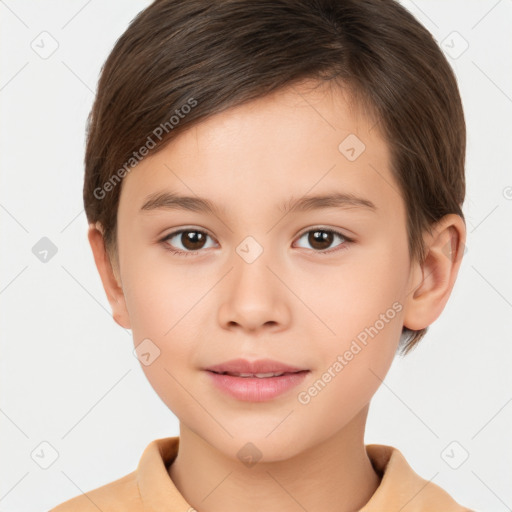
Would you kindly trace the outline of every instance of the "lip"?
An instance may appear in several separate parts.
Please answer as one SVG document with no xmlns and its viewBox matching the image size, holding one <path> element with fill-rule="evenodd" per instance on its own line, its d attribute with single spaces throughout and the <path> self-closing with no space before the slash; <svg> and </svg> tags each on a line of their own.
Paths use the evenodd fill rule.
<svg viewBox="0 0 512 512">
<path fill-rule="evenodd" d="M 244 359 L 237 359 L 209 367 L 205 369 L 216 387 L 233 398 L 243 401 L 258 402 L 268 401 L 288 391 L 301 383 L 309 372 L 309 370 L 288 365 L 277 361 L 266 359 L 251 362 Z M 280 376 L 268 377 L 242 377 L 219 372 L 227 372 L 245 374 L 284 373 Z"/>
<path fill-rule="evenodd" d="M 253 374 L 260 373 L 279 373 L 283 372 L 288 373 L 293 373 L 307 370 L 304 368 L 294 367 L 281 362 L 269 359 L 262 359 L 253 361 L 249 361 L 245 359 L 239 358 L 205 368 L 208 371 L 220 373 L 224 372 L 237 373 L 249 373 Z"/>
</svg>

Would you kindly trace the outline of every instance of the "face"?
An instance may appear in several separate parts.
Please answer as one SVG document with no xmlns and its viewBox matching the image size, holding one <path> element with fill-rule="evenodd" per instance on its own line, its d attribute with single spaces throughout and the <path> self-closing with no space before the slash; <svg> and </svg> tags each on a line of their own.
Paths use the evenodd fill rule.
<svg viewBox="0 0 512 512">
<path fill-rule="evenodd" d="M 293 87 L 216 115 L 183 133 L 160 152 L 148 156 L 124 178 L 118 213 L 119 270 L 126 310 L 126 327 L 131 328 L 135 346 L 145 353 L 142 368 L 158 395 L 186 427 L 226 454 L 234 454 L 247 440 L 256 444 L 267 461 L 284 459 L 319 444 L 342 430 L 368 404 L 392 363 L 403 326 L 404 305 L 411 288 L 405 206 L 391 173 L 389 149 L 372 122 L 354 108 L 340 91 Z M 223 379 L 204 369 L 238 358 L 249 360 L 270 359 L 306 371 L 290 378 L 277 395 L 273 391 L 286 375 L 260 385 L 233 377 L 247 394 L 236 396 L 216 385 Z M 264 387 L 259 400 L 249 393 Z M 193 198 L 176 202 L 178 195 Z"/>
</svg>

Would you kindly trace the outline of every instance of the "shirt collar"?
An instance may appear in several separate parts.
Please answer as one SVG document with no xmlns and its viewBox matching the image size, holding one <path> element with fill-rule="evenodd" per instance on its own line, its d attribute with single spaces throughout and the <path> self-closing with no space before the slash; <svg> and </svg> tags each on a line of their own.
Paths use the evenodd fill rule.
<svg viewBox="0 0 512 512">
<path fill-rule="evenodd" d="M 397 510 L 404 512 L 423 512 L 435 506 L 437 510 L 452 511 L 470 510 L 459 506 L 446 492 L 435 484 L 422 478 L 413 471 L 400 451 L 392 446 L 370 444 L 365 446 L 369 458 L 375 470 L 381 478 L 381 483 L 371 498 L 359 512 L 379 512 Z M 139 462 L 137 470 L 137 481 L 145 512 L 161 512 L 169 509 L 170 504 L 178 510 L 187 510 L 191 508 L 169 477 L 167 468 L 177 455 L 179 446 L 179 437 L 167 437 L 152 441 L 146 448 Z"/>
</svg>

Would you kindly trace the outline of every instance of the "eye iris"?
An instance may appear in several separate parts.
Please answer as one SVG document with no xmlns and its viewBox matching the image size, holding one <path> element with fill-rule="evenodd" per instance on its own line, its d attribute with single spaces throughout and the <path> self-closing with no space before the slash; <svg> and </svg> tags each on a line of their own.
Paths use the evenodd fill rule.
<svg viewBox="0 0 512 512">
<path fill-rule="evenodd" d="M 332 243 L 333 237 L 333 233 L 327 231 L 319 230 L 311 231 L 308 237 L 308 241 L 311 245 L 313 247 L 320 250 L 324 250 L 329 247 Z M 320 242 L 320 247 L 316 246 Z"/>
<path fill-rule="evenodd" d="M 308 233 L 308 241 L 314 249 L 317 249 L 321 251 L 328 249 L 332 244 L 335 233 L 328 230 L 313 230 Z M 207 234 L 197 231 L 189 230 L 189 231 L 181 231 L 181 242 L 186 249 L 190 251 L 195 251 L 200 250 L 204 245 Z"/>
<path fill-rule="evenodd" d="M 184 231 L 181 235 L 181 241 L 184 247 L 192 251 L 196 250 L 201 249 L 204 244 L 205 236 L 203 233 L 195 231 Z"/>
</svg>

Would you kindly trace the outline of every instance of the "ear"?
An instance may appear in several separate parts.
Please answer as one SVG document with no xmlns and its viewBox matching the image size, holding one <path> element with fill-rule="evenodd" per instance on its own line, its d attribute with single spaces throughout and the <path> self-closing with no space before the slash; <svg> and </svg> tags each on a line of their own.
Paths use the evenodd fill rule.
<svg viewBox="0 0 512 512">
<path fill-rule="evenodd" d="M 424 237 L 426 249 L 425 261 L 421 263 L 416 261 L 411 264 L 411 271 L 409 285 L 409 292 L 405 301 L 404 326 L 412 330 L 420 330 L 426 328 L 438 318 L 443 310 L 449 298 L 457 276 L 465 249 L 466 229 L 463 219 L 455 214 L 448 214 L 433 226 L 432 233 Z"/>
<path fill-rule="evenodd" d="M 115 274 L 109 257 L 105 247 L 103 233 L 99 224 L 89 224 L 88 237 L 92 250 L 96 266 L 100 275 L 101 280 L 113 313 L 114 320 L 122 327 L 127 329 L 131 328 L 123 290 L 119 278 L 119 282 Z"/>
</svg>

